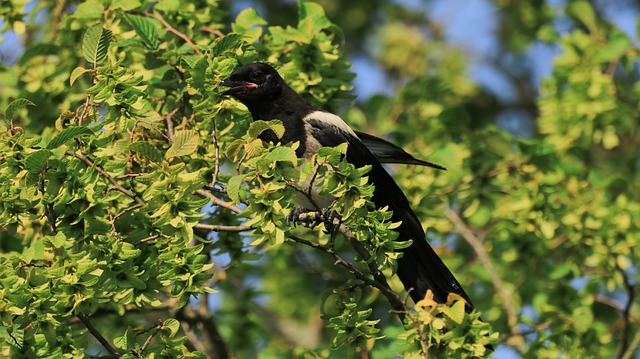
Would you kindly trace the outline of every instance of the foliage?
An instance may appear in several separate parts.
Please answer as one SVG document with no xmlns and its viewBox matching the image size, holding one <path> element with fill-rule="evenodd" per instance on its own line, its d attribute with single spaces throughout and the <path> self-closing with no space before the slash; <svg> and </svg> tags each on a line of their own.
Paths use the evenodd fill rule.
<svg viewBox="0 0 640 359">
<path fill-rule="evenodd" d="M 426 14 L 386 1 L 297 1 L 295 12 L 275 11 L 280 2 L 256 2 L 261 12 L 249 7 L 230 18 L 225 4 L 214 0 L 146 2 L 96 0 L 29 4 L 14 0 L 2 3 L 2 33 L 24 34 L 25 48 L 15 63 L 0 65 L 0 223 L 0 351 L 7 357 L 292 357 L 485 357 L 508 346 L 524 357 L 633 357 L 639 350 L 638 278 L 640 213 L 638 193 L 638 49 L 628 35 L 603 19 L 589 1 L 569 1 L 560 13 L 545 2 L 497 1 L 504 58 L 518 59 L 537 41 L 560 47 L 552 75 L 535 85 L 521 63 L 508 76 L 517 83 L 516 103 L 507 103 L 469 79 L 465 55 L 442 40 L 442 30 Z M 280 122 L 255 121 L 236 101 L 219 96 L 218 84 L 240 65 L 255 61 L 272 62 L 293 88 L 318 106 L 341 113 L 353 127 L 388 137 L 417 156 L 445 165 L 448 170 L 390 167 L 427 230 L 427 237 L 466 289 L 481 313 L 466 314 L 460 297 L 439 305 L 429 296 L 415 304 L 405 302 L 402 286 L 393 275 L 397 251 L 409 244 L 397 241 L 389 211 L 373 208 L 366 168 L 355 168 L 343 159 L 346 147 L 324 148 L 307 164 L 295 157 L 296 144 L 264 144 L 257 136 L 268 130 L 280 137 L 284 130 Z M 353 106 L 346 48 L 367 53 L 393 80 L 395 96 L 376 95 Z M 307 180 L 338 199 L 329 207 L 307 214 L 307 227 L 288 225 L 287 217 L 297 197 L 310 197 L 294 184 Z M 530 136 L 518 137 L 496 125 L 501 115 L 513 106 L 521 107 L 534 126 Z M 559 31 L 553 21 L 569 21 L 571 31 Z M 342 221 L 320 220 L 335 212 Z"/>
</svg>

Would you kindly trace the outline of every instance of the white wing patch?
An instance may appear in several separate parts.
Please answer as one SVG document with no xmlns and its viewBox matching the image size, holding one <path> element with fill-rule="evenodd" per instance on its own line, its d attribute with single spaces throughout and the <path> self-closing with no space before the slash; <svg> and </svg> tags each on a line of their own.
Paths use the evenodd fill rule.
<svg viewBox="0 0 640 359">
<path fill-rule="evenodd" d="M 357 138 L 358 137 L 355 133 L 346 123 L 342 118 L 334 114 L 328 112 L 322 111 L 314 111 L 303 118 L 303 121 L 316 120 L 323 122 L 329 125 L 334 126 L 339 129 Z"/>
</svg>

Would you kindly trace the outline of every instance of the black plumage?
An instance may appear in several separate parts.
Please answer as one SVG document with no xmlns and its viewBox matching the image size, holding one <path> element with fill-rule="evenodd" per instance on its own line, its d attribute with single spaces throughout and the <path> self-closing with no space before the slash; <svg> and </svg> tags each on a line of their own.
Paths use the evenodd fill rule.
<svg viewBox="0 0 640 359">
<path fill-rule="evenodd" d="M 348 146 L 346 156 L 347 161 L 358 167 L 371 165 L 372 169 L 368 174 L 370 183 L 375 185 L 373 200 L 378 208 L 388 206 L 393 213 L 392 220 L 402 224 L 396 229 L 399 233 L 399 240 L 413 239 L 411 246 L 403 250 L 403 255 L 398 261 L 397 274 L 415 302 L 422 299 L 428 289 L 432 290 L 436 301 L 445 303 L 450 292 L 460 295 L 467 301 L 466 311 L 471 311 L 473 307 L 470 300 L 457 280 L 426 241 L 424 231 L 418 218 L 412 210 L 406 197 L 391 176 L 386 171 L 380 163 L 402 163 L 423 165 L 444 169 L 438 165 L 416 159 L 397 146 L 377 137 L 354 131 L 338 116 L 322 110 L 306 101 L 287 85 L 275 69 L 268 64 L 260 63 L 252 63 L 239 68 L 226 80 L 222 82 L 221 86 L 231 87 L 222 94 L 234 97 L 247 106 L 254 120 L 281 120 L 286 131 L 280 141 L 284 143 L 299 141 L 300 145 L 297 150 L 298 157 L 310 158 L 322 146 L 334 146 L 347 142 Z M 261 139 L 274 142 L 278 141 L 274 134 L 265 132 Z"/>
</svg>

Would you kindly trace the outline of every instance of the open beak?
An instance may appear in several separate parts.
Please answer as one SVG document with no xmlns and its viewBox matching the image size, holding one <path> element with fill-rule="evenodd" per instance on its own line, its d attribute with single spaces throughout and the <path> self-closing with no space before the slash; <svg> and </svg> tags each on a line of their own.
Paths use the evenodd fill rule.
<svg viewBox="0 0 640 359">
<path fill-rule="evenodd" d="M 230 87 L 230 89 L 223 92 L 222 95 L 229 95 L 248 94 L 254 89 L 258 87 L 258 85 L 254 83 L 250 82 L 242 81 L 232 81 L 231 79 L 227 79 L 219 84 L 219 86 Z"/>
</svg>

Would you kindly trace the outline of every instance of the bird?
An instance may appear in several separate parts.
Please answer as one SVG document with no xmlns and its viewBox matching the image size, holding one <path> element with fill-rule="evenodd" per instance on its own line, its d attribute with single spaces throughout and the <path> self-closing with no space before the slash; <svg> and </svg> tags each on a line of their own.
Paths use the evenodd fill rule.
<svg viewBox="0 0 640 359">
<path fill-rule="evenodd" d="M 333 147 L 347 142 L 346 160 L 357 168 L 369 165 L 368 180 L 375 187 L 372 199 L 377 208 L 387 207 L 392 213 L 392 221 L 401 223 L 396 229 L 400 241 L 412 240 L 411 246 L 401 250 L 402 254 L 397 261 L 397 275 L 412 299 L 417 303 L 424 298 L 428 290 L 432 291 L 434 300 L 439 303 L 446 303 L 450 293 L 455 293 L 465 299 L 465 311 L 470 312 L 475 308 L 461 285 L 427 241 L 423 227 L 404 193 L 384 167 L 382 163 L 398 163 L 422 165 L 440 169 L 445 168 L 433 163 L 417 159 L 399 147 L 381 138 L 361 132 L 354 131 L 342 118 L 307 101 L 288 85 L 272 65 L 261 62 L 255 62 L 240 66 L 218 86 L 229 88 L 219 94 L 223 96 L 231 96 L 246 106 L 254 120 L 281 120 L 285 131 L 279 140 L 273 132 L 265 131 L 259 137 L 264 141 L 286 143 L 299 142 L 296 152 L 297 157 L 310 160 L 320 147 L 327 146 Z"/>
</svg>

